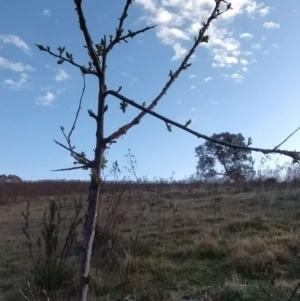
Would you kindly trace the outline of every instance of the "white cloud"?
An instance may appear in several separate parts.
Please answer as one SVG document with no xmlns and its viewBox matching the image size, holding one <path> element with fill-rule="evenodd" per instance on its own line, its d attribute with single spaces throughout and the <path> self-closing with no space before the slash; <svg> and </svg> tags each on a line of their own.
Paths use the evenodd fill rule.
<svg viewBox="0 0 300 301">
<path fill-rule="evenodd" d="M 5 79 L 3 83 L 3 84 L 11 89 L 18 90 L 20 90 L 26 87 L 27 79 L 28 79 L 28 75 L 24 73 L 22 73 L 20 77 L 19 81 L 14 81 L 11 79 Z"/>
<path fill-rule="evenodd" d="M 19 37 L 15 35 L 1 35 L 0 33 L 0 40 L 5 43 L 12 44 L 14 45 L 26 53 L 30 55 L 31 55 L 31 48 Z"/>
<path fill-rule="evenodd" d="M 238 63 L 238 59 L 236 57 L 232 56 L 226 56 L 224 52 L 223 54 L 218 54 L 214 56 L 214 60 L 218 63 L 213 63 L 212 66 L 215 67 L 223 67 L 233 65 Z"/>
<path fill-rule="evenodd" d="M 180 97 L 177 101 L 177 104 L 179 104 L 183 101 L 182 100 Z"/>
<path fill-rule="evenodd" d="M 51 11 L 48 9 L 44 9 L 43 11 L 43 15 L 47 16 L 51 16 Z"/>
<path fill-rule="evenodd" d="M 195 112 L 196 110 L 196 108 L 192 107 L 191 106 L 191 110 Z"/>
<path fill-rule="evenodd" d="M 190 90 L 196 89 L 196 86 L 192 86 L 191 85 Z"/>
<path fill-rule="evenodd" d="M 35 70 L 34 69 L 33 67 L 27 64 L 25 64 L 21 62 L 16 62 L 10 61 L 7 59 L 3 57 L 0 57 L 0 68 L 10 69 L 10 70 L 18 72 L 31 71 Z"/>
<path fill-rule="evenodd" d="M 196 74 L 192 74 L 188 76 L 190 77 L 188 78 L 194 78 L 198 76 Z"/>
<path fill-rule="evenodd" d="M 66 80 L 70 78 L 70 75 L 66 73 L 63 69 L 60 68 L 58 72 L 55 77 L 55 80 L 58 81 L 62 81 Z"/>
<path fill-rule="evenodd" d="M 240 35 L 240 39 L 241 38 L 248 40 L 252 39 L 253 37 L 254 36 L 250 33 L 243 33 Z"/>
<path fill-rule="evenodd" d="M 268 6 L 265 7 L 259 10 L 259 15 L 263 17 L 267 15 L 269 13 L 270 7 Z"/>
<path fill-rule="evenodd" d="M 252 49 L 256 49 L 257 50 L 261 49 L 261 45 L 258 43 L 252 45 Z"/>
<path fill-rule="evenodd" d="M 141 19 L 145 21 L 149 24 L 158 24 L 156 29 L 156 34 L 159 40 L 164 44 L 172 47 L 175 53 L 172 60 L 182 59 L 186 54 L 189 46 L 191 48 L 191 43 L 187 46 L 185 41 L 190 41 L 196 36 L 201 26 L 201 21 L 205 21 L 211 13 L 214 6 L 214 1 L 210 0 L 139 0 L 135 1 L 144 9 L 145 13 Z M 228 11 L 220 16 L 216 22 L 212 22 L 207 32 L 209 36 L 209 43 L 204 43 L 200 45 L 209 50 L 215 60 L 214 67 L 229 67 L 238 62 L 238 57 L 241 51 L 241 45 L 238 39 L 233 37 L 233 32 L 229 30 L 230 23 L 236 18 L 244 15 L 252 18 L 256 15 L 263 16 L 268 13 L 269 7 L 255 0 L 238 0 L 233 5 L 233 9 Z M 245 33 L 246 35 L 239 38 L 246 39 L 250 39 L 253 35 Z"/>
<path fill-rule="evenodd" d="M 264 51 L 262 54 L 264 55 L 269 54 L 270 51 L 268 50 Z"/>
<path fill-rule="evenodd" d="M 246 71 L 247 73 L 248 69 L 247 67 L 243 67 L 242 69 L 245 73 Z"/>
<path fill-rule="evenodd" d="M 36 104 L 45 105 L 51 105 L 51 104 L 56 97 L 54 93 L 47 91 L 45 95 L 38 97 Z"/>
<path fill-rule="evenodd" d="M 176 43 L 173 45 L 173 49 L 175 52 L 175 54 L 172 58 L 172 60 L 175 60 L 183 58 L 186 54 L 187 52 L 188 51 L 179 44 L 180 43 Z"/>
<path fill-rule="evenodd" d="M 233 73 L 235 74 L 231 74 L 230 77 L 236 82 L 242 82 L 244 78 L 244 76 L 237 73 Z"/>
<path fill-rule="evenodd" d="M 265 41 L 266 39 L 267 38 L 263 35 L 262 34 L 261 41 Z"/>
<path fill-rule="evenodd" d="M 241 58 L 240 63 L 244 65 L 248 65 L 248 61 L 246 59 L 242 59 Z"/>
<path fill-rule="evenodd" d="M 212 77 L 208 77 L 203 80 L 206 82 L 212 80 Z"/>
<path fill-rule="evenodd" d="M 280 24 L 279 23 L 269 22 L 265 22 L 263 25 L 264 28 L 269 29 L 276 29 L 280 28 Z"/>
<path fill-rule="evenodd" d="M 278 44 L 274 43 L 273 42 L 273 47 L 277 49 L 279 48 Z"/>
</svg>

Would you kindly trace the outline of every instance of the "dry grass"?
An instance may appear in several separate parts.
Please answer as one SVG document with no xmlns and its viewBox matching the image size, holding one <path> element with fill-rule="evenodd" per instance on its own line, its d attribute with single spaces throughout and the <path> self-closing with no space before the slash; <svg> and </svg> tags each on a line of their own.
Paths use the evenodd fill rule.
<svg viewBox="0 0 300 301">
<path fill-rule="evenodd" d="M 101 203 L 100 233 L 97 237 L 99 243 L 107 232 L 109 237 L 95 249 L 92 261 L 90 300 L 116 300 L 130 295 L 127 300 L 164 300 L 177 301 L 184 297 L 197 300 L 206 296 L 207 300 L 248 301 L 261 300 L 287 300 L 300 277 L 300 224 L 297 215 L 300 211 L 300 202 L 292 191 L 294 186 L 278 185 L 264 193 L 264 207 L 259 202 L 254 189 L 236 187 L 232 185 L 207 186 L 198 184 L 182 185 L 156 185 L 151 184 L 127 189 L 120 188 L 106 192 Z M 27 198 L 12 199 L 0 207 L 0 253 L 5 255 L 0 257 L 0 300 L 21 300 L 20 289 L 27 293 L 25 279 L 31 275 L 32 267 L 25 238 L 21 231 L 24 221 L 20 212 L 25 210 Z M 39 235 L 42 224 L 43 213 L 50 201 L 50 197 L 31 197 L 30 225 L 33 240 Z M 72 300 L 72 285 L 67 284 L 54 292 L 48 292 L 51 300 Z M 58 198 L 63 203 L 62 216 L 67 222 L 73 215 L 73 201 L 75 196 Z M 300 300 L 299 293 L 293 300 Z M 41 294 L 39 300 L 47 300 Z M 34 286 L 33 291 L 39 296 Z"/>
</svg>

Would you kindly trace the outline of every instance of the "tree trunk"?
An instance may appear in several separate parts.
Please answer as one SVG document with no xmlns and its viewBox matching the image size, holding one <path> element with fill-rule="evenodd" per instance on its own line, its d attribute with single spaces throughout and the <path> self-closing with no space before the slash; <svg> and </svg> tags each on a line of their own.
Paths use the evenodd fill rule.
<svg viewBox="0 0 300 301">
<path fill-rule="evenodd" d="M 98 202 L 100 198 L 100 181 L 97 180 L 97 178 L 91 177 L 91 181 L 89 189 L 88 204 L 88 208 L 84 228 L 84 235 L 82 243 L 80 249 L 79 266 L 76 287 L 76 301 L 86 301 L 87 299 L 88 288 L 90 277 L 90 264 L 92 251 L 95 232 L 95 228 L 97 216 L 97 208 Z"/>
</svg>

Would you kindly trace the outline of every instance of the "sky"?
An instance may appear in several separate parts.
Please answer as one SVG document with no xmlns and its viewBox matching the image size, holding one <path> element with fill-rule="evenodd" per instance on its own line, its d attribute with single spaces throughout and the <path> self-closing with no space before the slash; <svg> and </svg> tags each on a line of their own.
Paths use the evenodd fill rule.
<svg viewBox="0 0 300 301">
<path fill-rule="evenodd" d="M 283 1 L 275 0 L 262 2 L 253 0 L 232 0 L 232 9 L 213 21 L 208 31 L 209 43 L 200 45 L 192 59 L 192 66 L 182 73 L 155 109 L 156 112 L 183 124 L 191 118 L 190 128 L 206 135 L 224 132 L 241 133 L 247 138 L 252 136 L 254 147 L 273 148 L 281 142 L 300 125 L 300 43 L 299 26 L 300 16 L 298 0 Z M 0 39 L 0 174 L 17 174 L 24 180 L 59 179 L 89 179 L 89 172 L 85 170 L 54 172 L 50 170 L 74 166 L 68 151 L 55 144 L 53 139 L 65 144 L 60 125 L 69 131 L 74 119 L 83 85 L 83 79 L 78 69 L 66 63 L 58 65 L 55 58 L 37 48 L 35 44 L 49 46 L 54 52 L 59 47 L 65 47 L 79 64 L 87 64 L 88 58 L 73 1 L 25 1 L 21 0 L 9 1 L 1 0 Z M 124 23 L 125 32 L 137 30 L 149 25 L 158 25 L 154 29 L 117 45 L 108 58 L 107 65 L 107 88 L 115 90 L 122 85 L 122 95 L 139 103 L 149 104 L 158 94 L 168 79 L 169 71 L 177 68 L 191 46 L 202 21 L 206 20 L 214 4 L 215 0 L 135 0 Z M 138 162 L 136 172 L 139 177 L 158 178 L 170 178 L 174 172 L 175 179 L 182 179 L 195 173 L 197 160 L 194 149 L 205 141 L 173 127 L 171 134 L 163 122 L 147 115 L 140 124 L 134 127 L 107 150 L 107 175 L 113 162 L 118 161 L 123 176 L 128 175 L 124 167 L 128 166 L 125 155 L 131 150 Z M 83 0 L 83 8 L 90 33 L 96 44 L 105 35 L 114 35 L 125 1 L 117 0 Z M 95 122 L 87 113 L 88 108 L 96 111 L 97 85 L 95 76 L 88 75 L 80 115 L 71 141 L 78 152 L 84 151 L 91 159 L 95 146 Z M 137 109 L 128 106 L 125 115 L 119 108 L 121 102 L 110 96 L 106 101 L 109 108 L 105 116 L 105 136 L 110 135 L 125 123 L 129 122 L 139 113 Z M 300 150 L 300 132 L 296 132 L 280 149 Z M 261 154 L 252 154 L 258 164 Z M 280 155 L 281 162 L 287 159 Z"/>
</svg>

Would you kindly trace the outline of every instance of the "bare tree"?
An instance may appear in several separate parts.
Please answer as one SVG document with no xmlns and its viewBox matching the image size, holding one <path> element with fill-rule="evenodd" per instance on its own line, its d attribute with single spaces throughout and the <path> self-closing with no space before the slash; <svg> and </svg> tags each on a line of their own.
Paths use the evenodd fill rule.
<svg viewBox="0 0 300 301">
<path fill-rule="evenodd" d="M 116 91 L 108 89 L 106 85 L 106 77 L 107 59 L 110 53 L 116 45 L 129 39 L 156 27 L 154 26 L 146 27 L 136 31 L 124 32 L 124 22 L 128 15 L 128 11 L 133 1 L 131 0 L 126 0 L 114 35 L 104 35 L 99 44 L 94 43 L 90 35 L 83 10 L 81 0 L 74 0 L 75 8 L 78 17 L 80 30 L 82 31 L 85 41 L 85 46 L 89 59 L 87 66 L 77 63 L 71 53 L 66 51 L 65 47 L 58 47 L 57 51 L 53 52 L 50 47 L 36 44 L 39 49 L 48 53 L 57 59 L 58 64 L 68 63 L 80 69 L 84 80 L 84 85 L 78 108 L 73 125 L 68 135 L 65 132 L 63 126 L 61 129 L 66 140 L 66 145 L 54 140 L 60 146 L 69 151 L 78 166 L 58 170 L 86 169 L 90 170 L 90 183 L 88 199 L 88 208 L 86 214 L 83 239 L 81 244 L 78 274 L 76 286 L 76 301 L 85 301 L 87 297 L 90 271 L 90 263 L 95 231 L 95 227 L 97 216 L 97 205 L 101 196 L 101 167 L 104 162 L 103 152 L 122 135 L 126 134 L 129 129 L 138 124 L 145 115 L 149 114 L 165 122 L 168 130 L 172 131 L 172 126 L 180 128 L 200 138 L 222 145 L 234 148 L 260 152 L 265 154 L 272 153 L 283 154 L 292 158 L 297 162 L 300 158 L 300 152 L 293 151 L 279 150 L 280 145 L 272 149 L 266 149 L 254 148 L 247 146 L 235 145 L 225 142 L 217 140 L 187 128 L 191 121 L 187 121 L 186 124 L 180 124 L 172 120 L 154 112 L 153 109 L 167 92 L 178 76 L 191 65 L 190 60 L 196 49 L 200 43 L 209 43 L 209 37 L 205 34 L 212 21 L 216 19 L 231 8 L 231 4 L 224 0 L 215 0 L 214 8 L 206 21 L 201 23 L 202 25 L 189 50 L 177 69 L 169 72 L 169 78 L 163 88 L 153 100 L 147 108 L 145 103 L 140 104 L 120 94 L 121 87 Z M 92 110 L 88 110 L 88 115 L 96 121 L 96 142 L 93 159 L 88 159 L 84 152 L 76 152 L 74 147 L 71 142 L 71 136 L 75 128 L 76 123 L 81 107 L 81 103 L 85 88 L 85 75 L 92 75 L 96 77 L 98 82 L 98 109 L 96 114 Z M 104 130 L 105 113 L 108 109 L 106 102 L 107 96 L 112 96 L 121 101 L 120 108 L 124 113 L 128 104 L 142 110 L 130 123 L 124 125 L 107 137 L 104 137 Z"/>
</svg>

